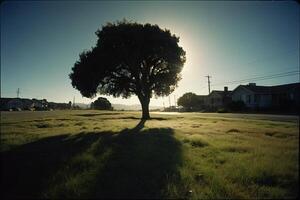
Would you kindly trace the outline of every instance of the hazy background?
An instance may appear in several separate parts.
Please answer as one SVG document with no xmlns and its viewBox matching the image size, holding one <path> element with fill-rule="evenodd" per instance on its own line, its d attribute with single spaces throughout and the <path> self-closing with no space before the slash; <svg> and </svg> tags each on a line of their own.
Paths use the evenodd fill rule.
<svg viewBox="0 0 300 200">
<path fill-rule="evenodd" d="M 75 95 L 75 102 L 90 103 L 91 99 L 83 98 L 79 92 L 72 87 L 68 74 L 82 51 L 89 49 L 96 44 L 96 39 L 95 31 L 107 22 L 113 22 L 124 18 L 141 23 L 157 24 L 162 28 L 167 28 L 173 33 L 180 37 L 180 44 L 187 53 L 187 59 L 179 86 L 171 96 L 171 104 L 174 105 L 174 94 L 177 98 L 186 92 L 193 92 L 197 94 L 208 94 L 206 74 L 212 75 L 211 84 L 213 90 L 222 90 L 225 85 L 231 90 L 243 82 L 236 82 L 232 85 L 227 82 L 277 74 L 283 74 L 269 79 L 264 78 L 260 81 L 249 81 L 255 82 L 259 85 L 272 85 L 299 82 L 299 73 L 295 72 L 299 67 L 299 5 L 295 2 L 234 2 L 221 1 L 217 2 L 194 1 L 190 2 L 138 2 L 134 1 L 124 2 L 97 2 L 91 1 L 67 2 L 42 2 L 38 1 L 26 2 L 7 2 L 1 3 L 1 97 L 16 97 L 16 89 L 20 88 L 22 98 L 45 98 L 49 101 L 62 102 L 72 101 Z M 107 97 L 114 104 L 139 104 L 138 98 L 134 97 L 127 99 Z M 163 101 L 167 107 L 170 101 L 166 98 L 152 99 L 150 105 L 163 106 Z"/>
</svg>

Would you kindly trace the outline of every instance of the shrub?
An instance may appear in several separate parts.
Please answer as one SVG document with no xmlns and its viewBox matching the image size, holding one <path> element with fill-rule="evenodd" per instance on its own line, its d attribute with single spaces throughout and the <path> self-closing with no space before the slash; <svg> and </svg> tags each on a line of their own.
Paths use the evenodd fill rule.
<svg viewBox="0 0 300 200">
<path fill-rule="evenodd" d="M 232 101 L 228 106 L 230 110 L 235 111 L 242 111 L 246 110 L 246 106 L 244 102 L 242 101 Z"/>
</svg>

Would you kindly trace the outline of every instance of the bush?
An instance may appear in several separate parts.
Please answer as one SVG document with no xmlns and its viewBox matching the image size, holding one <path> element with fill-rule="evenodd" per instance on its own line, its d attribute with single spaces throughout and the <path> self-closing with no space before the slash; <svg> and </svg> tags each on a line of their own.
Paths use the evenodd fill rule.
<svg viewBox="0 0 300 200">
<path fill-rule="evenodd" d="M 230 110 L 235 111 L 242 111 L 246 110 L 246 106 L 244 102 L 242 101 L 232 101 L 228 106 Z"/>
<path fill-rule="evenodd" d="M 228 111 L 228 110 L 224 108 L 221 108 L 216 111 L 219 113 L 227 113 Z"/>
<path fill-rule="evenodd" d="M 105 110 L 113 110 L 113 109 L 110 102 L 105 98 L 101 97 L 100 97 L 92 103 L 91 106 L 92 109 Z"/>
</svg>

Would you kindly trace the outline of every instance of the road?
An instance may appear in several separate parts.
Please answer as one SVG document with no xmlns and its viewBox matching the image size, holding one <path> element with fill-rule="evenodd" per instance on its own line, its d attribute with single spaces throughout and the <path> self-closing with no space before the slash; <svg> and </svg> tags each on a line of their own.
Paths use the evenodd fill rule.
<svg viewBox="0 0 300 200">
<path fill-rule="evenodd" d="M 230 118 L 249 119 L 265 120 L 278 121 L 286 122 L 289 121 L 296 122 L 298 121 L 299 123 L 299 116 L 295 115 L 284 115 L 264 114 L 251 114 L 231 113 L 204 113 L 192 112 L 188 113 L 174 112 L 151 112 L 151 114 L 170 115 L 194 115 L 206 117 L 213 117 L 220 118 L 218 117 L 226 118 Z"/>
</svg>

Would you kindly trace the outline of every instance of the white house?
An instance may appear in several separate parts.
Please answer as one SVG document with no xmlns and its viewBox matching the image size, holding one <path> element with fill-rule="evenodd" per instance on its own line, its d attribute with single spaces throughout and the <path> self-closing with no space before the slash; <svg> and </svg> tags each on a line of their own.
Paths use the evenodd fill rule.
<svg viewBox="0 0 300 200">
<path fill-rule="evenodd" d="M 263 108 L 280 107 L 289 106 L 286 104 L 292 104 L 295 106 L 299 106 L 299 95 L 300 83 L 287 84 L 283 85 L 271 86 L 258 86 L 254 83 L 250 83 L 247 85 L 240 85 L 235 89 L 233 90 L 232 95 L 232 101 L 243 101 L 247 107 L 252 108 Z"/>
</svg>

